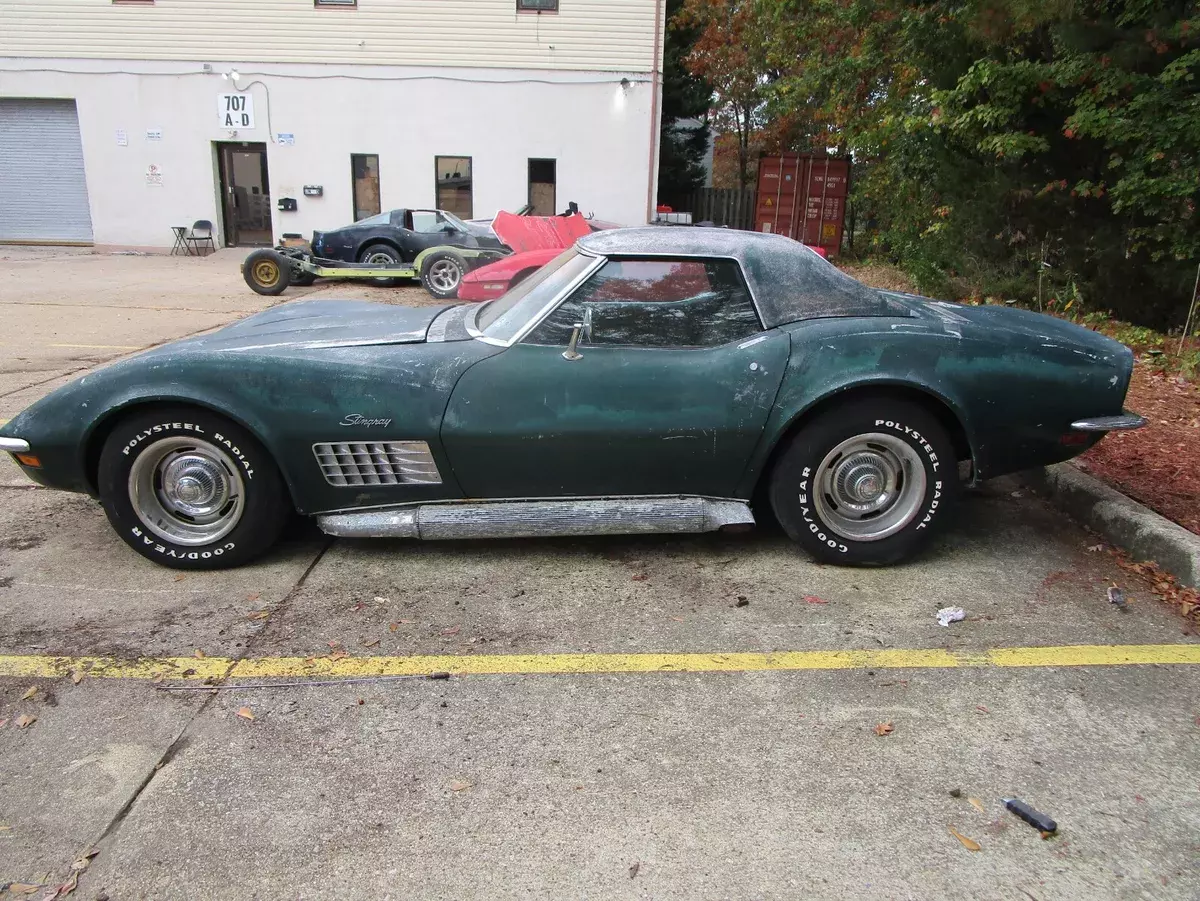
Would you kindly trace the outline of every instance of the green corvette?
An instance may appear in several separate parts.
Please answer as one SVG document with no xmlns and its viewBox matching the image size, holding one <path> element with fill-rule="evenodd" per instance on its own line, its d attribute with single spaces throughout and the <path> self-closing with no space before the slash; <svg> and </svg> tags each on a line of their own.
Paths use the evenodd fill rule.
<svg viewBox="0 0 1200 901">
<path fill-rule="evenodd" d="M 1122 410 L 1133 358 L 1125 346 L 1064 321 L 1011 308 L 958 306 L 864 287 L 797 242 L 778 236 L 713 229 L 638 228 L 592 233 L 496 301 L 414 309 L 362 302 L 304 301 L 279 306 L 216 331 L 151 350 L 88 375 L 43 398 L 0 429 L 0 442 L 30 477 L 46 486 L 97 495 L 120 537 L 144 556 L 174 568 L 203 569 L 242 564 L 269 549 L 294 510 L 313 517 L 330 535 L 435 539 L 701 531 L 750 527 L 768 506 L 790 536 L 814 557 L 837 564 L 887 564 L 911 555 L 948 521 L 963 483 L 1071 458 L 1114 429 L 1136 428 L 1144 420 Z"/>
</svg>

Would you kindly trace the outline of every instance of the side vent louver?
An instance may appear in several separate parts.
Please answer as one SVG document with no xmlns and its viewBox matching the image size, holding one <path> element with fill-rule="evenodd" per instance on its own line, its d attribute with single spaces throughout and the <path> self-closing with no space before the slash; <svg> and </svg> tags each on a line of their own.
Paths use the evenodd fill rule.
<svg viewBox="0 0 1200 901">
<path fill-rule="evenodd" d="M 427 443 L 422 441 L 401 441 L 397 442 L 354 442 L 318 443 L 313 445 L 314 454 L 328 483 L 335 486 L 389 485 L 404 484 L 441 484 L 441 477 Z"/>
</svg>

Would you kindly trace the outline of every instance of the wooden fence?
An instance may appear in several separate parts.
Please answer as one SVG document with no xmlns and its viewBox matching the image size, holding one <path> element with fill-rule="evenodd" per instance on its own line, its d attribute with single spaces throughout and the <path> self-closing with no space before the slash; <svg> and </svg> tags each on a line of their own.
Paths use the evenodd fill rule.
<svg viewBox="0 0 1200 901">
<path fill-rule="evenodd" d="M 736 189 L 701 188 L 691 196 L 690 207 L 693 223 L 711 221 L 714 225 L 746 230 L 754 230 L 756 192 L 753 188 Z"/>
</svg>

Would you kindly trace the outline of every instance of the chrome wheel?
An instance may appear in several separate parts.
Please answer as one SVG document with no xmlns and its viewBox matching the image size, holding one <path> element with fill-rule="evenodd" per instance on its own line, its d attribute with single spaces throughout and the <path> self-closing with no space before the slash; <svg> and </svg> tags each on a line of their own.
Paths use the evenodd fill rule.
<svg viewBox="0 0 1200 901">
<path fill-rule="evenodd" d="M 140 521 L 157 536 L 178 545 L 199 546 L 215 542 L 229 533 L 240 521 L 244 508 L 244 487 L 237 463 L 217 446 L 189 437 L 181 436 L 158 440 L 138 455 L 131 468 L 128 481 L 130 501 Z"/>
<path fill-rule="evenodd" d="M 452 291 L 457 287 L 461 278 L 461 270 L 455 262 L 447 259 L 435 261 L 429 268 L 428 277 L 431 284 L 439 291 Z"/>
<path fill-rule="evenodd" d="M 880 433 L 867 433 L 845 440 L 828 453 L 817 468 L 811 483 L 812 501 L 821 520 L 834 532 L 843 538 L 860 542 L 877 541 L 899 532 L 914 519 L 924 498 L 927 482 L 923 463 L 916 450 L 904 441 L 894 436 Z"/>
<path fill-rule="evenodd" d="M 375 252 L 366 256 L 363 262 L 375 266 L 382 267 L 394 265 L 398 262 L 392 255 L 382 252 Z"/>
</svg>

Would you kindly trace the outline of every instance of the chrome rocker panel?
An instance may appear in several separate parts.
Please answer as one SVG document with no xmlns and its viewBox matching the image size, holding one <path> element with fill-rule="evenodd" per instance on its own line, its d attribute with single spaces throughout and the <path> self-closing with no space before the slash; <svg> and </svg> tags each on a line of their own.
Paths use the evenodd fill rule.
<svg viewBox="0 0 1200 901">
<path fill-rule="evenodd" d="M 392 537 L 429 540 L 604 535 L 611 534 L 696 533 L 755 525 L 755 519 L 746 501 L 683 496 L 526 500 L 424 504 L 321 515 L 317 517 L 318 526 L 329 535 L 350 538 Z"/>
</svg>

